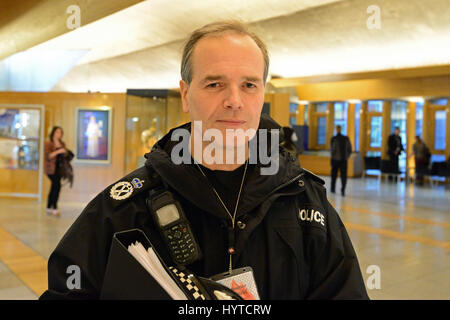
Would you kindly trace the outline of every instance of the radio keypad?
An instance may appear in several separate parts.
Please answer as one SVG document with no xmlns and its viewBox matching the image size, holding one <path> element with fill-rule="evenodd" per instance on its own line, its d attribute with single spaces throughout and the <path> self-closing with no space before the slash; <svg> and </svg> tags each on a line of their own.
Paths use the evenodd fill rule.
<svg viewBox="0 0 450 320">
<path fill-rule="evenodd" d="M 180 224 L 170 228 L 167 232 L 167 237 L 169 241 L 170 246 L 173 251 L 174 257 L 179 263 L 184 263 L 188 260 L 191 255 L 195 253 L 195 247 L 193 242 L 192 235 L 188 231 L 186 225 Z"/>
</svg>

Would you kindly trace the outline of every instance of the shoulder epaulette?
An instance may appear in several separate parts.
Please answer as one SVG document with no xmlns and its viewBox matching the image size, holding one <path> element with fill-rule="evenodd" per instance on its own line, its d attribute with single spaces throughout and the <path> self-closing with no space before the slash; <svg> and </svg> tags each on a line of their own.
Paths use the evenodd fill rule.
<svg viewBox="0 0 450 320">
<path fill-rule="evenodd" d="M 112 202 L 114 207 L 123 203 L 134 197 L 139 194 L 152 188 L 160 184 L 159 178 L 157 174 L 152 170 L 144 166 L 130 173 L 105 189 L 104 193 L 105 192 Z"/>
<path fill-rule="evenodd" d="M 318 176 L 307 170 L 303 168 L 302 168 L 304 171 L 306 176 L 323 185 L 325 184 L 325 181 Z"/>
</svg>

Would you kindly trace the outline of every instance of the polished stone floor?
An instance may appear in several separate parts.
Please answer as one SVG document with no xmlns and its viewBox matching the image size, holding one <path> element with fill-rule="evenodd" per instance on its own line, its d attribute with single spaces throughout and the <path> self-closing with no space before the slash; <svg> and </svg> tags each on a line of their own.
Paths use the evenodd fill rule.
<svg viewBox="0 0 450 320">
<path fill-rule="evenodd" d="M 371 178 L 366 179 L 349 179 L 345 198 L 338 194 L 329 194 L 329 199 L 339 213 L 348 231 L 358 256 L 361 268 L 371 299 L 450 299 L 450 188 L 443 185 L 418 187 L 404 182 L 392 183 Z M 46 261 L 59 240 L 81 211 L 85 204 L 78 202 L 60 202 L 61 217 L 48 216 L 45 212 L 45 206 L 33 200 L 0 198 L 0 299 L 36 299 L 47 286 Z M 330 178 L 324 177 L 328 187 Z"/>
</svg>

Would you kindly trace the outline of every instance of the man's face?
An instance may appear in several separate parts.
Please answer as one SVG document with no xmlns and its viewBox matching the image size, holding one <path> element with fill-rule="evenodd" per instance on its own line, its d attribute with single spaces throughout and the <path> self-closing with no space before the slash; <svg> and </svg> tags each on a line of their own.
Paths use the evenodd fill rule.
<svg viewBox="0 0 450 320">
<path fill-rule="evenodd" d="M 395 130 L 395 135 L 399 136 L 400 134 L 400 130 L 398 129 Z"/>
<path fill-rule="evenodd" d="M 264 100 L 264 84 L 263 80 L 264 66 L 263 56 L 258 46 L 249 36 L 230 33 L 215 37 L 205 37 L 197 42 L 192 57 L 192 80 L 189 85 L 181 79 L 180 83 L 183 111 L 190 113 L 191 121 L 202 121 L 202 131 L 213 128 L 219 129 L 224 137 L 227 129 L 257 129 Z"/>
</svg>

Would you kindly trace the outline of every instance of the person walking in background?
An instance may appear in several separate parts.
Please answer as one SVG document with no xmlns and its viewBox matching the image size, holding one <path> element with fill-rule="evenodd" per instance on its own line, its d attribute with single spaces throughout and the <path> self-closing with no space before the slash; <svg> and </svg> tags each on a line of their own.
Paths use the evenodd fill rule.
<svg viewBox="0 0 450 320">
<path fill-rule="evenodd" d="M 61 127 L 55 126 L 51 131 L 50 136 L 50 140 L 45 142 L 44 151 L 44 164 L 45 172 L 51 181 L 51 186 L 48 198 L 46 212 L 55 216 L 59 216 L 60 212 L 57 207 L 57 204 L 61 187 L 61 176 L 59 170 L 61 158 L 67 151 L 65 147 L 65 143 L 62 141 L 63 131 Z"/>
<path fill-rule="evenodd" d="M 340 171 L 341 183 L 341 195 L 345 197 L 345 190 L 347 178 L 347 162 L 352 152 L 352 146 L 350 141 L 348 137 L 341 134 L 341 126 L 337 124 L 336 129 L 336 135 L 332 137 L 330 146 L 331 152 L 331 192 L 335 193 L 336 182 L 337 178 L 338 170 Z"/>
<path fill-rule="evenodd" d="M 424 174 L 426 174 L 430 159 L 431 155 L 429 149 L 426 145 L 421 139 L 420 136 L 416 136 L 416 141 L 413 145 L 413 150 L 410 156 L 414 156 L 415 164 L 416 185 L 423 185 L 424 179 Z"/>
<path fill-rule="evenodd" d="M 390 161 L 389 172 L 395 173 L 399 173 L 399 157 L 402 151 L 404 151 L 400 135 L 400 129 L 399 127 L 395 127 L 395 129 L 394 133 L 389 136 L 388 141 L 388 151 L 387 151 L 389 158 Z"/>
</svg>

